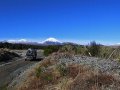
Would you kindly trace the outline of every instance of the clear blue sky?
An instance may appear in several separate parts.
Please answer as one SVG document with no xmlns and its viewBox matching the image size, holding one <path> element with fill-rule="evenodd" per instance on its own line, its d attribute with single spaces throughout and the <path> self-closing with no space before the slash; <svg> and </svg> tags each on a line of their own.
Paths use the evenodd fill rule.
<svg viewBox="0 0 120 90">
<path fill-rule="evenodd" d="M 94 40 L 99 41 L 103 43 L 120 43 L 120 0 L 0 0 L 0 38 L 1 40 L 10 39 L 18 39 L 23 38 L 35 40 L 41 40 L 50 37 L 54 37 L 59 39 L 64 40 L 85 41 L 89 41 Z"/>
</svg>

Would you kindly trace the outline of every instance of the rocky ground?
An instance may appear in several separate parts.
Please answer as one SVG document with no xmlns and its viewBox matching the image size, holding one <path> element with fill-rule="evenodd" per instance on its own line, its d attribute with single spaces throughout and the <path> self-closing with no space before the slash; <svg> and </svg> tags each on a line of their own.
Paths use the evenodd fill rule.
<svg viewBox="0 0 120 90">
<path fill-rule="evenodd" d="M 82 65 L 85 65 L 100 71 L 104 73 L 105 72 L 111 73 L 115 73 L 120 74 L 120 62 L 116 60 L 109 60 L 111 59 L 108 60 L 100 58 L 92 57 L 82 56 L 82 57 L 78 55 L 74 56 L 70 58 L 69 59 L 69 55 L 68 58 L 64 57 L 59 59 L 60 62 L 69 63 L 67 62 L 72 63 L 78 63 Z"/>
</svg>

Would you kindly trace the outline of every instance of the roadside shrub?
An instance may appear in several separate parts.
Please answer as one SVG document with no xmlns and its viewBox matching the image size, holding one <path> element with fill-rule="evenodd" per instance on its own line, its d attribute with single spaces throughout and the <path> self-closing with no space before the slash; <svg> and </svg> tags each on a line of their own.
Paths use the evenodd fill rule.
<svg viewBox="0 0 120 90">
<path fill-rule="evenodd" d="M 45 59 L 47 60 L 42 61 L 39 66 L 39 68 L 38 66 L 35 70 L 36 77 L 39 77 L 37 78 L 41 77 L 41 76 L 45 71 L 47 68 L 53 64 L 54 64 L 54 61 L 52 61 Z"/>
<path fill-rule="evenodd" d="M 96 57 L 100 56 L 101 45 L 96 43 L 95 41 L 89 43 L 91 44 L 88 46 L 88 53 L 89 51 L 91 55 L 94 56 L 98 56 Z"/>
<path fill-rule="evenodd" d="M 59 50 L 60 46 L 47 46 L 44 50 L 44 55 L 47 56 L 50 54 L 54 53 L 52 52 L 57 52 Z"/>
<path fill-rule="evenodd" d="M 42 72 L 42 71 L 41 67 L 37 67 L 39 68 L 36 68 L 35 74 L 36 72 L 36 77 L 39 78 Z"/>
<path fill-rule="evenodd" d="M 57 65 L 57 69 L 60 73 L 61 76 L 66 76 L 68 74 L 68 70 L 65 63 L 60 63 L 62 64 Z"/>
<path fill-rule="evenodd" d="M 42 79 L 43 79 L 48 82 L 52 82 L 53 80 L 53 76 L 52 72 L 47 72 L 43 74 Z"/>
<path fill-rule="evenodd" d="M 114 49 L 110 47 L 104 46 L 102 47 L 101 48 L 100 53 L 100 57 L 103 58 L 107 59 L 110 55 Z"/>
<path fill-rule="evenodd" d="M 74 45 L 68 45 L 70 44 L 66 45 L 65 45 L 60 48 L 59 52 L 68 52 L 72 54 L 75 54 L 77 52 L 77 48 L 76 47 L 78 46 Z"/>
<path fill-rule="evenodd" d="M 52 81 L 53 79 L 53 75 L 51 71 L 53 70 L 47 70 L 47 68 L 43 67 L 38 67 L 35 72 L 36 73 L 36 77 L 42 81 L 44 82 L 42 83 L 47 83 Z"/>
<path fill-rule="evenodd" d="M 88 48 L 87 50 L 86 46 L 78 46 L 76 47 L 77 51 L 76 49 L 76 54 L 87 55 L 86 52 L 87 54 Z"/>
</svg>

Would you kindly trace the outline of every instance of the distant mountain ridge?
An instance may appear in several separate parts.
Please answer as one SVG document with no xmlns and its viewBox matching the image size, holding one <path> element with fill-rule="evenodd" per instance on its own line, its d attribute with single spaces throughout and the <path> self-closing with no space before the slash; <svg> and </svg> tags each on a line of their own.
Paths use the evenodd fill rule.
<svg viewBox="0 0 120 90">
<path fill-rule="evenodd" d="M 7 40 L 7 42 L 12 43 L 25 44 L 38 45 L 63 45 L 64 43 L 54 38 L 49 38 L 41 42 L 35 42 L 29 41 L 25 39 L 15 40 Z"/>
</svg>

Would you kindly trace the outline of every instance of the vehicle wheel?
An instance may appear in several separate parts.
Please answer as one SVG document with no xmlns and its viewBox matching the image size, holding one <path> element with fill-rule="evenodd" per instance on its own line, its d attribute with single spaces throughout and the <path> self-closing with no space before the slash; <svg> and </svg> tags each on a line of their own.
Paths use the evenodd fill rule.
<svg viewBox="0 0 120 90">
<path fill-rule="evenodd" d="M 33 60 L 36 60 L 36 57 L 34 57 Z"/>
</svg>

